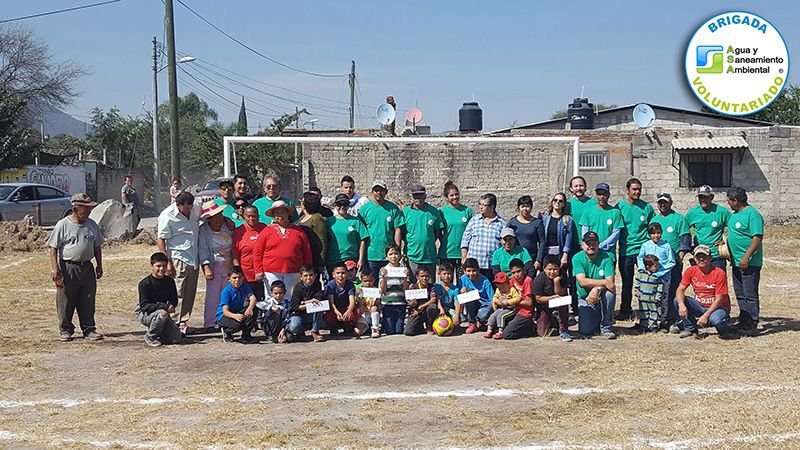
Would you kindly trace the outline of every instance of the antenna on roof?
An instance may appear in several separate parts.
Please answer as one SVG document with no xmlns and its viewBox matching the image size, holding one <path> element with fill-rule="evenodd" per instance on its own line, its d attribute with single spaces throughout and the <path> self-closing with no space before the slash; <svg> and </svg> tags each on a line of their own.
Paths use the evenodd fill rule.
<svg viewBox="0 0 800 450">
<path fill-rule="evenodd" d="M 580 97 L 583 98 L 584 96 L 584 89 L 585 85 L 582 85 L 581 90 Z"/>
<path fill-rule="evenodd" d="M 644 128 L 648 127 L 654 123 L 656 118 L 654 110 L 649 105 L 644 103 L 640 103 L 634 107 L 633 114 L 633 119 L 639 128 Z"/>
</svg>

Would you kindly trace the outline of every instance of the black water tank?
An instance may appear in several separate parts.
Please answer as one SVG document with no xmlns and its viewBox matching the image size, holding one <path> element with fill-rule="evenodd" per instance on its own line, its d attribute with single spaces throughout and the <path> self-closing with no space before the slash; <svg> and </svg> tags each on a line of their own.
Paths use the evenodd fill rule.
<svg viewBox="0 0 800 450">
<path fill-rule="evenodd" d="M 459 111 L 459 131 L 478 131 L 482 130 L 482 111 L 477 102 L 464 102 Z"/>
<path fill-rule="evenodd" d="M 572 103 L 568 105 L 567 114 L 567 120 L 571 125 L 571 129 L 593 129 L 594 119 L 594 105 L 588 102 L 588 98 L 575 98 Z"/>
</svg>

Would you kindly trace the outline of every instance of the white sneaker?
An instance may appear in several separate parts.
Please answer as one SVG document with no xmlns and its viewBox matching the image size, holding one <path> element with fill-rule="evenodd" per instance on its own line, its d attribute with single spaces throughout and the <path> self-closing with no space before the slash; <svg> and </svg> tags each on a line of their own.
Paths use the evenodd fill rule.
<svg viewBox="0 0 800 450">
<path fill-rule="evenodd" d="M 378 327 L 372 327 L 371 330 L 371 338 L 376 338 L 380 337 L 380 328 Z"/>
</svg>

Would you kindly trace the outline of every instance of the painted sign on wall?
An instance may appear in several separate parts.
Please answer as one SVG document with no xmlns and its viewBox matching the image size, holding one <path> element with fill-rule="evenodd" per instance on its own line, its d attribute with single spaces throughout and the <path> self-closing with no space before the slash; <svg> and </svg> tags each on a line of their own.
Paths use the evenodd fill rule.
<svg viewBox="0 0 800 450">
<path fill-rule="evenodd" d="M 25 177 L 27 182 L 46 184 L 56 187 L 70 194 L 85 192 L 86 188 L 86 178 L 84 170 L 82 166 L 28 166 Z"/>
</svg>

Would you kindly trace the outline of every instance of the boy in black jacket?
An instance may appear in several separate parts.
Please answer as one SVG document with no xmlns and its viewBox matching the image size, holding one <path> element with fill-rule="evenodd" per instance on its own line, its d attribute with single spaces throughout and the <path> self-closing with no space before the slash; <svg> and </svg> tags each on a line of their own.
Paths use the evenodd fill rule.
<svg viewBox="0 0 800 450">
<path fill-rule="evenodd" d="M 307 313 L 307 305 L 312 303 L 317 304 L 324 298 L 321 284 L 313 267 L 309 265 L 303 265 L 300 269 L 300 280 L 294 287 L 285 322 L 285 327 L 278 339 L 283 342 L 291 342 L 303 339 L 307 325 L 311 325 L 312 337 L 315 342 L 320 342 L 326 340 L 319 332 L 323 323 L 324 312 Z"/>
<path fill-rule="evenodd" d="M 145 336 L 145 343 L 152 347 L 157 347 L 163 344 L 178 343 L 182 337 L 178 327 L 169 315 L 174 312 L 178 302 L 177 292 L 174 280 L 166 275 L 168 262 L 167 254 L 156 252 L 150 257 L 151 274 L 140 281 L 138 286 L 139 298 L 139 303 L 135 311 L 137 317 L 143 325 L 147 326 L 148 330 Z"/>
</svg>

